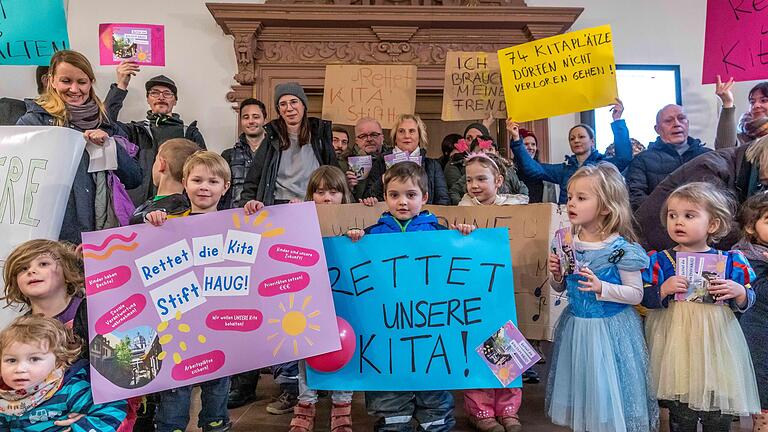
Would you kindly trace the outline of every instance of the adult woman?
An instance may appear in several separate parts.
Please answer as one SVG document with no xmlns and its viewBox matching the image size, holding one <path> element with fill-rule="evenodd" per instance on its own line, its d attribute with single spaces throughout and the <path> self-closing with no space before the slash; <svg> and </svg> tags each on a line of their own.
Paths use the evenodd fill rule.
<svg viewBox="0 0 768 432">
<path fill-rule="evenodd" d="M 511 140 L 511 148 L 513 152 L 515 161 L 523 177 L 530 179 L 543 180 L 560 185 L 559 203 L 564 205 L 567 201 L 567 183 L 573 173 L 583 165 L 595 165 L 601 162 L 611 162 L 621 171 L 627 167 L 632 158 L 632 153 L 629 133 L 625 122 L 620 119 L 624 107 L 620 100 L 616 99 L 612 109 L 613 121 L 611 125 L 616 145 L 616 157 L 607 158 L 595 149 L 594 132 L 588 125 L 580 124 L 573 127 L 569 132 L 569 144 L 573 155 L 566 156 L 564 164 L 542 164 L 534 160 L 525 148 L 520 134 L 518 125 L 511 119 L 507 121 L 507 127 Z"/>
<path fill-rule="evenodd" d="M 520 172 L 520 180 L 528 187 L 529 203 L 556 202 L 557 200 L 556 192 L 553 184 L 541 180 L 527 177 Z M 539 153 L 538 140 L 533 132 L 521 128 L 520 133 L 526 152 L 537 162 L 539 162 Z"/>
<path fill-rule="evenodd" d="M 396 121 L 394 126 L 391 130 L 391 137 L 394 147 L 392 151 L 383 153 L 383 157 L 376 160 L 369 175 L 374 181 L 369 183 L 369 188 L 364 192 L 364 197 L 374 197 L 380 200 L 384 200 L 383 191 L 382 176 L 386 170 L 385 157 L 390 154 L 404 153 L 410 156 L 419 156 L 428 176 L 428 204 L 449 205 L 448 192 L 443 171 L 438 160 L 426 157 L 427 137 L 426 126 L 418 115 L 401 114 Z"/>
<path fill-rule="evenodd" d="M 723 105 L 718 124 L 715 148 L 723 148 L 749 144 L 756 139 L 768 135 L 768 81 L 761 82 L 753 87 L 748 94 L 749 110 L 742 115 L 737 124 L 735 116 L 735 108 L 732 91 L 733 78 L 724 84 L 718 75 L 716 87 L 716 93 L 721 100 Z"/>
<path fill-rule="evenodd" d="M 103 145 L 107 139 L 120 131 L 116 124 L 108 119 L 102 102 L 95 93 L 93 86 L 95 79 L 92 67 L 86 57 L 76 51 L 62 50 L 52 56 L 49 71 L 50 76 L 45 92 L 35 100 L 26 99 L 27 113 L 18 120 L 17 125 L 62 126 L 82 132 L 86 140 L 97 145 Z M 59 239 L 81 244 L 81 233 L 118 226 L 120 222 L 118 212 L 131 203 L 122 186 L 129 189 L 136 187 L 142 182 L 142 173 L 139 165 L 122 145 L 117 145 L 118 168 L 113 172 L 102 171 L 88 173 L 90 157 L 85 150 L 77 169 L 67 205 Z"/>
<path fill-rule="evenodd" d="M 264 126 L 265 138 L 257 151 L 245 180 L 241 197 L 241 205 L 250 200 L 256 200 L 268 205 L 286 203 L 295 198 L 303 201 L 311 174 L 321 165 L 338 165 L 332 142 L 332 127 L 331 122 L 308 116 L 307 111 L 308 100 L 302 87 L 295 82 L 276 85 L 274 103 L 280 116 Z"/>
</svg>

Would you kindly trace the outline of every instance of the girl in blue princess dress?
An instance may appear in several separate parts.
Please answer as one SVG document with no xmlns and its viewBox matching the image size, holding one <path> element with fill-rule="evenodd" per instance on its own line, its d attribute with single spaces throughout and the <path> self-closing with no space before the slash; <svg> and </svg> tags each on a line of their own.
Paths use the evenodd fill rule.
<svg viewBox="0 0 768 432">
<path fill-rule="evenodd" d="M 550 254 L 548 263 L 552 288 L 560 292 L 566 290 L 569 304 L 563 312 L 556 326 L 552 360 L 546 395 L 546 410 L 553 423 L 569 427 L 576 431 L 603 432 L 645 432 L 658 430 L 658 406 L 651 392 L 648 377 L 648 357 L 644 342 L 640 317 L 632 306 L 640 303 L 643 296 L 642 271 L 648 266 L 648 257 L 636 241 L 632 226 L 628 194 L 623 178 L 613 164 L 580 167 L 568 182 L 568 216 L 572 226 L 577 270 L 572 274 L 563 274 L 558 254 Z"/>
<path fill-rule="evenodd" d="M 744 312 L 755 303 L 755 294 L 749 283 L 756 277 L 744 255 L 738 251 L 719 251 L 709 246 L 730 232 L 733 202 L 721 191 L 710 183 L 693 182 L 680 187 L 671 193 L 662 210 L 662 217 L 669 236 L 678 246 L 651 255 L 651 264 L 644 274 L 645 290 L 643 305 L 649 308 L 645 328 L 650 358 L 650 374 L 655 397 L 670 411 L 670 430 L 677 432 L 695 431 L 700 421 L 705 432 L 729 431 L 733 417 L 760 413 L 760 404 L 754 371 L 747 342 L 734 312 Z M 686 301 L 689 282 L 677 269 L 677 258 L 680 253 L 699 253 L 725 256 L 724 264 L 705 289 L 706 301 Z M 676 293 L 682 294 L 679 301 L 675 300 Z"/>
</svg>

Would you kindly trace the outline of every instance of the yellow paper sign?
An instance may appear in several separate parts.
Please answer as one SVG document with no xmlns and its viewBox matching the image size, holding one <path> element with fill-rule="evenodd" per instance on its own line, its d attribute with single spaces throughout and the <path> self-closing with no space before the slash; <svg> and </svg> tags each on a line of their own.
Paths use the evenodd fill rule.
<svg viewBox="0 0 768 432">
<path fill-rule="evenodd" d="M 360 118 L 369 117 L 376 119 L 386 127 L 392 126 L 399 114 L 413 114 L 415 110 L 416 92 L 416 65 L 328 65 L 326 68 L 323 101 L 323 118 L 338 124 L 355 125 Z"/>
<path fill-rule="evenodd" d="M 469 120 L 474 120 L 487 117 L 489 113 L 495 118 L 507 118 L 506 105 L 498 60 L 496 53 L 451 51 L 447 53 L 446 59 L 442 114 L 442 121 Z"/>
<path fill-rule="evenodd" d="M 508 115 L 516 121 L 528 121 L 597 108 L 611 104 L 617 96 L 615 68 L 611 29 L 609 25 L 605 25 L 538 40 L 498 51 Z"/>
</svg>

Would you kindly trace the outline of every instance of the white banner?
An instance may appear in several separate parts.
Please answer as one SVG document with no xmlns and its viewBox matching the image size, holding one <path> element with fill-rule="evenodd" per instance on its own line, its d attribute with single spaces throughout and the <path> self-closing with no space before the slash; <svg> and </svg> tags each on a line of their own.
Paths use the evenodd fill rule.
<svg viewBox="0 0 768 432">
<path fill-rule="evenodd" d="M 58 239 L 66 206 L 76 171 L 83 155 L 85 143 L 82 133 L 63 127 L 2 126 L 0 130 L 0 234 L 0 269 L 3 265 L 5 259 L 15 246 L 27 240 L 39 238 Z"/>
</svg>

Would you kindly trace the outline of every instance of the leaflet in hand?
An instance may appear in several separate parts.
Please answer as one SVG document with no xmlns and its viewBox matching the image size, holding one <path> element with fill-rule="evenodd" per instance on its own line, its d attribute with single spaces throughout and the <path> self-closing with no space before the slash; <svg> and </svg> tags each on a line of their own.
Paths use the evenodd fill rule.
<svg viewBox="0 0 768 432">
<path fill-rule="evenodd" d="M 708 291 L 711 281 L 715 279 L 724 279 L 727 260 L 727 255 L 721 254 L 678 252 L 676 255 L 676 271 L 677 275 L 685 277 L 688 282 L 688 291 L 685 293 L 675 293 L 675 300 L 680 301 L 689 301 L 707 303 L 722 304 L 723 302 L 716 299 Z"/>
<path fill-rule="evenodd" d="M 160 66 L 165 66 L 164 26 L 160 25 L 140 24 L 125 24 L 108 23 L 99 25 L 100 65 L 114 65 L 126 60 L 134 61 L 141 65 Z"/>
<path fill-rule="evenodd" d="M 354 173 L 356 176 L 357 180 L 365 180 L 368 176 L 371 170 L 372 164 L 372 158 L 369 154 L 365 156 L 351 156 L 347 159 L 349 167 Z"/>
<path fill-rule="evenodd" d="M 403 152 L 391 153 L 393 154 L 384 155 L 384 159 L 385 163 L 387 169 L 393 165 L 397 163 L 409 161 L 414 162 L 421 165 L 421 156 L 412 156 L 407 153 Z"/>
<path fill-rule="evenodd" d="M 553 251 L 559 258 L 561 267 L 562 275 L 574 274 L 580 267 L 577 261 L 574 246 L 572 231 L 570 227 L 566 227 L 560 229 L 555 232 L 555 247 Z"/>
<path fill-rule="evenodd" d="M 477 352 L 499 380 L 505 387 L 513 381 L 525 371 L 532 367 L 541 357 L 512 322 L 508 322 L 476 348 Z"/>
</svg>

